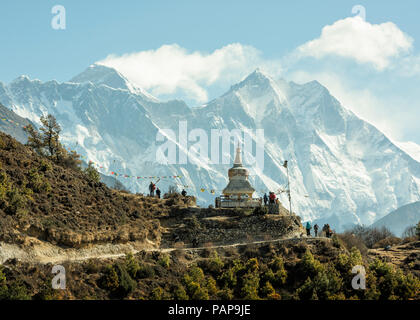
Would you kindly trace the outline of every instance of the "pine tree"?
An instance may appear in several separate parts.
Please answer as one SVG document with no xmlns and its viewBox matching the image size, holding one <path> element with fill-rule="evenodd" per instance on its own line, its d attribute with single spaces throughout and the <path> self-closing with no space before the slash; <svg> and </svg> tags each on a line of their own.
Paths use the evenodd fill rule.
<svg viewBox="0 0 420 320">
<path fill-rule="evenodd" d="M 88 166 L 84 171 L 90 181 L 91 180 L 92 182 L 99 183 L 100 181 L 100 175 L 98 171 L 95 168 L 91 162 L 90 162 Z"/>
<path fill-rule="evenodd" d="M 59 135 L 61 131 L 61 128 L 57 122 L 54 116 L 49 114 L 45 117 L 43 115 L 40 119 L 43 126 L 40 129 L 42 133 L 42 139 L 44 147 L 48 150 L 48 156 L 52 159 L 56 160 L 58 162 L 62 158 L 64 151 L 62 146 L 59 140 Z"/>
<path fill-rule="evenodd" d="M 39 155 L 48 157 L 51 160 L 60 165 L 77 170 L 81 164 L 80 155 L 73 151 L 68 153 L 59 141 L 61 129 L 54 116 L 49 114 L 40 118 L 42 125 L 39 132 L 32 125 L 28 125 L 24 130 L 29 134 L 27 145 L 35 150 Z"/>
<path fill-rule="evenodd" d="M 43 147 L 44 147 L 42 138 L 39 132 L 30 124 L 24 128 L 24 131 L 28 133 L 29 134 L 28 138 L 27 145 L 35 150 L 38 154 L 43 155 L 44 155 Z"/>
</svg>

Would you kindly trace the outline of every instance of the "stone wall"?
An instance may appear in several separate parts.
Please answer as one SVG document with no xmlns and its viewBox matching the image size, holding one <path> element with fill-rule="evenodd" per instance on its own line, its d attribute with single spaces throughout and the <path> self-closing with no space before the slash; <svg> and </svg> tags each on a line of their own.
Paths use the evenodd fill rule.
<svg viewBox="0 0 420 320">
<path fill-rule="evenodd" d="M 186 208 L 179 210 L 174 210 L 167 219 L 161 219 L 161 224 L 167 227 L 168 231 L 162 238 L 162 247 L 172 247 L 177 243 L 187 246 L 199 246 L 214 245 L 277 239 L 294 235 L 299 235 L 304 232 L 301 225 L 299 217 L 295 216 L 275 215 L 257 215 L 253 214 L 253 210 L 233 209 L 220 209 L 210 208 L 206 209 L 196 208 Z"/>
</svg>

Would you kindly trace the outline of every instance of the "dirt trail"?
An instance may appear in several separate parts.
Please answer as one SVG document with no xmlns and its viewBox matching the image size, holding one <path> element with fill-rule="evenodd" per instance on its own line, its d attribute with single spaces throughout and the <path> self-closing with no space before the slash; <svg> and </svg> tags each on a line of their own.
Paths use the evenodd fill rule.
<svg viewBox="0 0 420 320">
<path fill-rule="evenodd" d="M 382 249 L 384 248 L 378 249 L 370 249 L 368 255 L 375 256 L 396 266 L 401 266 L 405 261 L 407 257 L 413 254 L 418 254 L 420 250 L 417 246 L 413 246 L 412 244 L 404 244 L 398 245 L 392 247 L 388 250 Z"/>
<path fill-rule="evenodd" d="M 289 237 L 278 239 L 219 245 L 191 248 L 158 248 L 156 244 L 150 241 L 146 242 L 132 242 L 124 244 L 103 244 L 93 245 L 89 247 L 77 249 L 73 248 L 65 249 L 48 243 L 33 239 L 30 246 L 21 246 L 13 244 L 0 243 L 0 265 L 9 259 L 17 259 L 24 262 L 47 264 L 56 264 L 68 261 L 76 262 L 80 262 L 91 259 L 114 259 L 122 257 L 129 253 L 137 253 L 141 251 L 156 251 L 166 253 L 177 250 L 188 251 L 194 251 L 206 249 L 211 249 L 235 247 L 292 241 L 298 241 L 304 239 L 309 242 L 316 240 L 323 240 L 330 241 L 331 239 L 319 237 L 315 238 L 300 237 L 297 233 Z"/>
</svg>

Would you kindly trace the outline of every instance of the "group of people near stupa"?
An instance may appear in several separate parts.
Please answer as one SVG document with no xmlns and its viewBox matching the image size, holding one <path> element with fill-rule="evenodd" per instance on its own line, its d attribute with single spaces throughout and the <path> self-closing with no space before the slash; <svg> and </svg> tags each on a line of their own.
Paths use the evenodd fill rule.
<svg viewBox="0 0 420 320">
<path fill-rule="evenodd" d="M 270 191 L 268 196 L 266 192 L 263 197 L 264 205 L 267 206 L 269 204 L 277 204 L 279 203 L 279 199 L 277 198 L 275 193 Z"/>
<path fill-rule="evenodd" d="M 156 193 L 156 197 L 160 199 L 161 197 L 161 190 L 156 185 L 156 184 L 151 181 L 149 185 L 149 196 L 154 198 Z M 185 189 L 183 189 L 181 193 L 182 196 L 186 197 L 187 195 L 187 193 Z"/>
</svg>

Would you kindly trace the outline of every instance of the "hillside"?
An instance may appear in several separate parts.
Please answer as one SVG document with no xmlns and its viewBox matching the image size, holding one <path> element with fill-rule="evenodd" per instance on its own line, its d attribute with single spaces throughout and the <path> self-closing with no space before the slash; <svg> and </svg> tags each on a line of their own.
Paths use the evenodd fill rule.
<svg viewBox="0 0 420 320">
<path fill-rule="evenodd" d="M 6 134 L 0 133 L 0 240 L 9 243 L 24 243 L 28 236 L 59 245 L 72 247 L 94 243 L 138 241 L 159 241 L 159 228 L 158 223 L 153 221 L 152 216 L 153 211 L 148 209 L 153 205 L 153 199 L 142 201 L 132 196 L 119 193 L 110 189 L 104 184 L 90 181 L 82 171 L 56 165 L 45 157 L 38 156 L 29 148 L 21 144 Z"/>
<path fill-rule="evenodd" d="M 324 239 L 301 240 L 295 239 L 281 242 L 244 245 L 215 248 L 179 249 L 167 252 L 146 250 L 116 258 L 94 259 L 78 262 L 66 261 L 61 264 L 66 268 L 66 290 L 52 290 L 50 285 L 52 264 L 37 264 L 10 259 L 0 266 L 0 299 L 105 299 L 202 300 L 212 299 L 219 300 L 244 299 L 295 300 L 337 300 L 348 299 L 355 300 L 420 299 L 420 279 L 410 273 L 410 268 L 420 266 L 420 256 L 411 254 L 401 262 L 404 268 L 398 269 L 372 256 L 361 256 L 357 250 L 348 251 L 341 243 Z M 368 276 L 365 290 L 353 290 L 350 284 L 354 275 L 350 272 L 355 265 L 364 265 Z"/>
<path fill-rule="evenodd" d="M 394 211 L 372 224 L 372 227 L 385 227 L 392 231 L 395 235 L 400 237 L 407 227 L 414 226 L 420 221 L 420 202 L 416 202 L 401 207 Z"/>
</svg>

